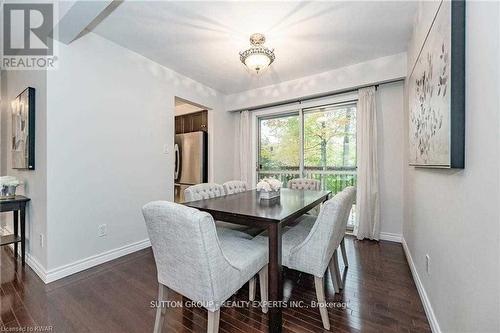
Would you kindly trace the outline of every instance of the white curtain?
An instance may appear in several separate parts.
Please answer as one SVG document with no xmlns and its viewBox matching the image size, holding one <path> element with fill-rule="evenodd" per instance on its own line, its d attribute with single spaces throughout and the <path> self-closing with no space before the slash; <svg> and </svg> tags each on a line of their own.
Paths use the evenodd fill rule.
<svg viewBox="0 0 500 333">
<path fill-rule="evenodd" d="M 252 180 L 251 167 L 252 162 L 251 149 L 251 129 L 250 116 L 249 111 L 242 111 L 240 114 L 240 119 L 239 134 L 240 132 L 239 152 L 240 180 L 245 181 L 251 189 L 253 184 L 251 184 Z"/>
<path fill-rule="evenodd" d="M 354 232 L 359 240 L 366 238 L 375 240 L 379 240 L 380 228 L 379 188 L 378 177 L 377 146 L 377 118 L 376 103 L 375 99 L 376 91 L 375 87 L 361 88 L 358 93 L 357 114 L 357 165 L 358 169 L 357 182 L 356 211 L 356 217 L 357 221 Z"/>
</svg>

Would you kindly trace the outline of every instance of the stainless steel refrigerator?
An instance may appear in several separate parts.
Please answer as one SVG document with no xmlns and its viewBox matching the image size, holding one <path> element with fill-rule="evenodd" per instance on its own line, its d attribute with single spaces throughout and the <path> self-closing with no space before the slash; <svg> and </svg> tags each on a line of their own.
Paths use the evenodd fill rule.
<svg viewBox="0 0 500 333">
<path fill-rule="evenodd" d="M 175 202 L 184 202 L 184 189 L 192 185 L 207 182 L 208 172 L 207 133 L 201 131 L 175 135 L 175 143 L 174 150 L 175 154 L 174 197 Z"/>
</svg>

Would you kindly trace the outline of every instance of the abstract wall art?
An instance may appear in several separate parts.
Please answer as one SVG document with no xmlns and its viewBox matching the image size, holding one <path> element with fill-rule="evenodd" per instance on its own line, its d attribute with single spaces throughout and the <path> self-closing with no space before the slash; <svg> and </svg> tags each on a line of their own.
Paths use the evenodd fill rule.
<svg viewBox="0 0 500 333">
<path fill-rule="evenodd" d="M 464 168 L 465 118 L 465 1 L 442 1 L 415 63 L 408 80 L 409 114 L 409 164 L 420 167 L 445 168 Z"/>
<path fill-rule="evenodd" d="M 35 170 L 35 89 L 30 87 L 25 89 L 22 93 L 18 95 L 12 103 L 12 129 L 11 133 L 12 137 L 12 143 L 11 147 L 12 157 L 12 169 L 24 169 Z"/>
</svg>

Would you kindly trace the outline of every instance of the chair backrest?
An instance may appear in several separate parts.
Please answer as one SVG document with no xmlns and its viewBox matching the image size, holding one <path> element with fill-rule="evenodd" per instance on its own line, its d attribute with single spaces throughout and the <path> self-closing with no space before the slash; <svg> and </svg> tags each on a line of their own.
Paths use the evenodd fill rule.
<svg viewBox="0 0 500 333">
<path fill-rule="evenodd" d="M 206 199 L 218 197 L 225 195 L 223 186 L 215 183 L 203 183 L 188 187 L 184 191 L 185 200 L 186 202 Z"/>
<path fill-rule="evenodd" d="M 317 191 L 321 190 L 321 185 L 320 181 L 315 179 L 300 178 L 296 178 L 288 181 L 288 188 L 291 189 L 296 189 L 301 190 L 299 189 L 308 190 L 317 190 Z"/>
<path fill-rule="evenodd" d="M 307 263 L 304 271 L 319 277 L 322 277 L 327 267 L 332 254 L 339 245 L 345 232 L 342 219 L 345 213 L 349 198 L 348 194 L 344 192 L 340 192 L 322 205 L 320 212 L 313 227 L 304 241 L 290 250 L 290 261 L 296 261 L 303 266 Z"/>
<path fill-rule="evenodd" d="M 226 195 L 244 192 L 247 190 L 247 186 L 246 182 L 237 180 L 232 180 L 234 181 L 229 181 L 224 183 L 223 185 L 224 189 Z"/>
<path fill-rule="evenodd" d="M 347 187 L 341 192 L 344 192 L 347 196 L 346 206 L 345 209 L 344 214 L 342 217 L 342 222 L 343 230 L 345 230 L 347 226 L 347 222 L 348 223 L 351 210 L 356 198 L 356 188 L 352 186 Z"/>
<path fill-rule="evenodd" d="M 218 302 L 223 301 L 227 290 L 225 280 L 230 279 L 239 279 L 240 270 L 231 265 L 222 252 L 213 218 L 207 213 L 178 204 L 164 201 L 155 201 L 145 205 L 142 209 L 151 243 L 158 273 L 158 282 L 195 301 L 204 302 L 206 308 L 215 309 Z"/>
</svg>

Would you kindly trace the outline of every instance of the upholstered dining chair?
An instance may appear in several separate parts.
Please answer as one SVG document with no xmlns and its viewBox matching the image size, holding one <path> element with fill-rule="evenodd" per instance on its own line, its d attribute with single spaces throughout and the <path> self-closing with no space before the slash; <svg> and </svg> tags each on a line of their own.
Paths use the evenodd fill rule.
<svg viewBox="0 0 500 333">
<path fill-rule="evenodd" d="M 213 198 L 220 197 L 225 195 L 224 187 L 222 185 L 214 183 L 202 183 L 187 187 L 184 191 L 185 202 L 187 202 L 208 199 Z M 221 221 L 216 221 L 217 230 L 219 234 L 225 232 L 229 230 L 243 231 L 249 227 L 247 227 Z M 249 234 L 247 237 L 249 239 L 253 237 Z"/>
<path fill-rule="evenodd" d="M 246 182 L 237 180 L 232 180 L 234 181 L 229 181 L 224 183 L 223 185 L 225 192 L 227 195 L 232 194 L 244 192 L 248 189 Z"/>
<path fill-rule="evenodd" d="M 342 215 L 339 219 L 341 225 L 339 229 L 340 234 L 335 237 L 335 242 L 341 238 L 339 246 L 341 251 L 343 262 L 345 267 L 348 267 L 348 263 L 347 254 L 345 246 L 345 233 L 350 213 L 356 197 L 356 188 L 352 186 L 349 186 L 339 193 L 338 195 L 347 197 L 345 199 Z M 346 281 L 342 279 L 338 261 L 338 252 L 336 251 L 332 258 L 329 268 L 332 279 L 334 283 L 334 288 L 336 293 L 339 293 L 341 288 L 342 290 Z M 302 224 L 304 228 L 311 230 L 316 222 L 317 220 L 313 217 L 305 215 L 299 219 L 298 223 Z"/>
<path fill-rule="evenodd" d="M 346 230 L 351 210 L 356 198 L 356 189 L 354 186 L 350 186 L 345 188 L 342 192 L 346 193 L 348 197 L 347 208 L 342 219 L 342 223 L 343 225 L 342 230 Z M 348 267 L 348 262 L 346 250 L 345 245 L 345 237 L 343 237 L 341 242 L 340 245 L 343 261 L 345 267 Z M 343 286 L 343 282 L 341 285 Z"/>
<path fill-rule="evenodd" d="M 316 190 L 317 191 L 321 190 L 321 183 L 320 181 L 315 179 L 301 178 L 296 178 L 288 181 L 288 189 L 293 189 Z"/>
<path fill-rule="evenodd" d="M 194 201 L 212 198 L 219 197 L 225 195 L 224 188 L 222 185 L 214 183 L 203 183 L 187 187 L 184 191 L 184 194 L 186 202 Z"/>
<path fill-rule="evenodd" d="M 188 187 L 184 190 L 184 194 L 186 202 L 219 197 L 223 196 L 227 194 L 224 189 L 224 186 L 216 183 L 201 183 Z M 262 230 L 258 228 L 254 228 L 242 225 L 221 221 L 215 221 L 217 232 L 220 235 L 233 231 L 240 232 L 240 236 L 249 239 L 251 239 L 260 233 Z M 254 301 L 255 297 L 256 281 L 256 277 L 251 277 L 249 284 L 249 300 Z"/>
<path fill-rule="evenodd" d="M 285 229 L 282 236 L 282 264 L 289 268 L 313 275 L 315 282 L 316 295 L 318 300 L 320 312 L 324 328 L 329 330 L 330 326 L 326 304 L 324 285 L 324 277 L 327 269 L 330 267 L 331 276 L 334 285 L 338 291 L 339 282 L 333 266 L 333 261 L 337 256 L 336 250 L 339 246 L 345 231 L 341 230 L 343 225 L 341 220 L 348 203 L 348 196 L 341 192 L 324 203 L 321 207 L 319 215 L 316 220 L 313 216 L 304 215 L 303 220 L 294 226 L 290 228 Z M 268 239 L 263 235 L 258 235 L 255 240 L 266 244 Z"/>
<path fill-rule="evenodd" d="M 218 235 L 213 218 L 207 213 L 178 204 L 164 201 L 157 201 L 146 204 L 143 208 L 143 213 L 151 242 L 157 269 L 157 276 L 159 284 L 158 301 L 164 302 L 166 287 L 202 305 L 208 310 L 208 323 L 207 332 L 214 333 L 218 332 L 220 309 L 224 302 L 258 272 L 264 281 L 267 270 L 267 247 L 260 243 L 241 237 L 235 231 Z M 156 313 L 154 332 L 161 332 L 165 313 L 165 308 L 158 306 Z M 264 286 L 261 291 L 261 297 L 264 304 L 267 300 L 267 291 Z"/>
<path fill-rule="evenodd" d="M 303 190 L 314 190 L 318 191 L 321 190 L 321 183 L 320 181 L 315 179 L 301 178 L 296 178 L 288 181 L 288 186 L 286 186 L 290 189 Z M 320 211 L 320 204 L 309 211 L 308 214 L 315 216 L 318 216 Z"/>
<path fill-rule="evenodd" d="M 184 190 L 184 194 L 186 202 L 206 199 L 219 197 L 232 193 L 227 193 L 224 189 L 225 186 L 219 184 L 213 183 L 203 183 L 195 185 L 189 187 Z M 222 221 L 216 221 L 217 228 L 222 228 L 230 229 L 243 232 L 243 233 L 247 234 L 247 238 L 252 238 L 259 234 L 262 230 L 258 228 L 254 228 L 242 225 L 235 224 Z M 220 229 L 219 232 L 224 232 L 224 230 Z"/>
</svg>

